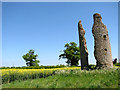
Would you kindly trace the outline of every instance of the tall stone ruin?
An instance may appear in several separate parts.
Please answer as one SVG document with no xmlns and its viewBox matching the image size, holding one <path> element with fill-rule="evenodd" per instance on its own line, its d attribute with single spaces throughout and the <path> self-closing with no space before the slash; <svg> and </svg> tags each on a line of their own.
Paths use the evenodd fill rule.
<svg viewBox="0 0 120 90">
<path fill-rule="evenodd" d="M 102 18 L 100 14 L 96 13 L 93 15 L 94 21 L 94 25 L 93 23 L 92 31 L 94 38 L 94 54 L 95 58 L 97 61 L 97 67 L 100 68 L 113 68 L 112 58 L 111 47 L 109 39 L 107 27 L 102 23 Z"/>
<path fill-rule="evenodd" d="M 86 40 L 84 34 L 85 36 L 85 31 L 82 26 L 81 21 L 81 19 L 78 23 L 78 26 L 79 38 L 80 51 L 81 63 L 81 70 L 85 69 L 88 70 L 89 69 L 88 62 L 88 52 L 86 44 Z"/>
</svg>

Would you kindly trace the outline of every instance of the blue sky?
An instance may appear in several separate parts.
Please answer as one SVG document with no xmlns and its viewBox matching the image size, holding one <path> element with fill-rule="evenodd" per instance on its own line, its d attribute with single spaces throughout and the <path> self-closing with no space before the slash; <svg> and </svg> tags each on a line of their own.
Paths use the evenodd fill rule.
<svg viewBox="0 0 120 90">
<path fill-rule="evenodd" d="M 26 2 L 28 3 L 22 2 L 11 3 L 9 2 L 3 2 L 2 7 L 2 66 L 26 66 L 25 62 L 22 57 L 25 54 L 31 49 L 33 49 L 36 51 L 34 52 L 38 54 L 38 59 L 40 60 L 40 64 L 38 65 L 54 65 L 65 64 L 65 60 L 64 59 L 58 60 L 58 56 L 62 53 L 60 51 L 64 49 L 64 45 L 67 43 L 72 42 L 76 42 L 79 46 L 78 29 L 78 21 L 82 19 L 82 25 L 86 32 L 85 36 L 86 38 L 88 51 L 89 53 L 89 63 L 91 64 L 95 64 L 96 60 L 95 60 L 93 52 L 94 52 L 94 39 L 92 34 L 93 18 L 93 14 L 95 13 L 99 13 L 101 14 L 103 23 L 107 26 L 108 31 L 112 50 L 112 57 L 114 58 L 118 57 L 118 3 L 116 2 L 110 2 L 112 3 L 104 2 L 100 3 L 90 2 L 74 2 L 76 3 L 70 2 L 61 2 L 57 3 L 53 2 L 46 3 L 40 2 L 32 3 L 34 2 Z"/>
</svg>

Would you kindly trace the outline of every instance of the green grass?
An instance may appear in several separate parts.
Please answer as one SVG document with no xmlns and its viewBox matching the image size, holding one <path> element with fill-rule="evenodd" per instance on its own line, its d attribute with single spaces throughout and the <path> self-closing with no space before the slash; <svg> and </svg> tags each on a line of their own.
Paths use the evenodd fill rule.
<svg viewBox="0 0 120 90">
<path fill-rule="evenodd" d="M 118 88 L 118 69 L 111 69 L 109 70 L 96 70 L 88 71 L 74 70 L 70 71 L 72 70 L 63 70 L 56 72 L 56 75 L 51 76 L 44 78 L 36 79 L 32 79 L 24 81 L 15 81 L 7 84 L 3 84 L 2 87 L 3 88 Z"/>
</svg>

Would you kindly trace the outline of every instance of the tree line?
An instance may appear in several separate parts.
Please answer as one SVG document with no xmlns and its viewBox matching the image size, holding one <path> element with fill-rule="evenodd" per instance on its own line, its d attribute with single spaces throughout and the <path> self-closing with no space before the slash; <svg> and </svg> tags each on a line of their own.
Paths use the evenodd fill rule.
<svg viewBox="0 0 120 90">
<path fill-rule="evenodd" d="M 64 48 L 66 49 L 62 50 L 63 53 L 59 55 L 59 60 L 62 59 L 67 59 L 66 64 L 67 62 L 68 66 L 74 66 L 72 65 L 77 66 L 79 65 L 80 55 L 80 49 L 75 42 L 72 42 L 65 44 Z M 39 66 L 39 64 L 37 64 L 41 62 L 37 59 L 38 55 L 33 52 L 36 52 L 32 49 L 28 51 L 28 53 L 22 56 L 25 61 L 27 66 Z"/>
</svg>

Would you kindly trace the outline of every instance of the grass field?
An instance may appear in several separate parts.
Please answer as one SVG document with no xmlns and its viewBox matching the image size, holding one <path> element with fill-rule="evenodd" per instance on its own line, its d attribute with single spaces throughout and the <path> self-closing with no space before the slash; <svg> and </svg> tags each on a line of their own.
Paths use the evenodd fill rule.
<svg viewBox="0 0 120 90">
<path fill-rule="evenodd" d="M 23 81 L 17 81 L 19 80 L 10 83 L 4 84 L 3 83 L 2 88 L 118 88 L 118 83 L 119 75 L 118 77 L 119 69 L 118 69 L 113 68 L 115 69 L 105 70 L 97 70 L 83 71 L 79 70 L 81 69 L 77 70 L 58 70 L 54 73 L 56 74 L 45 78 L 31 79 Z"/>
</svg>

